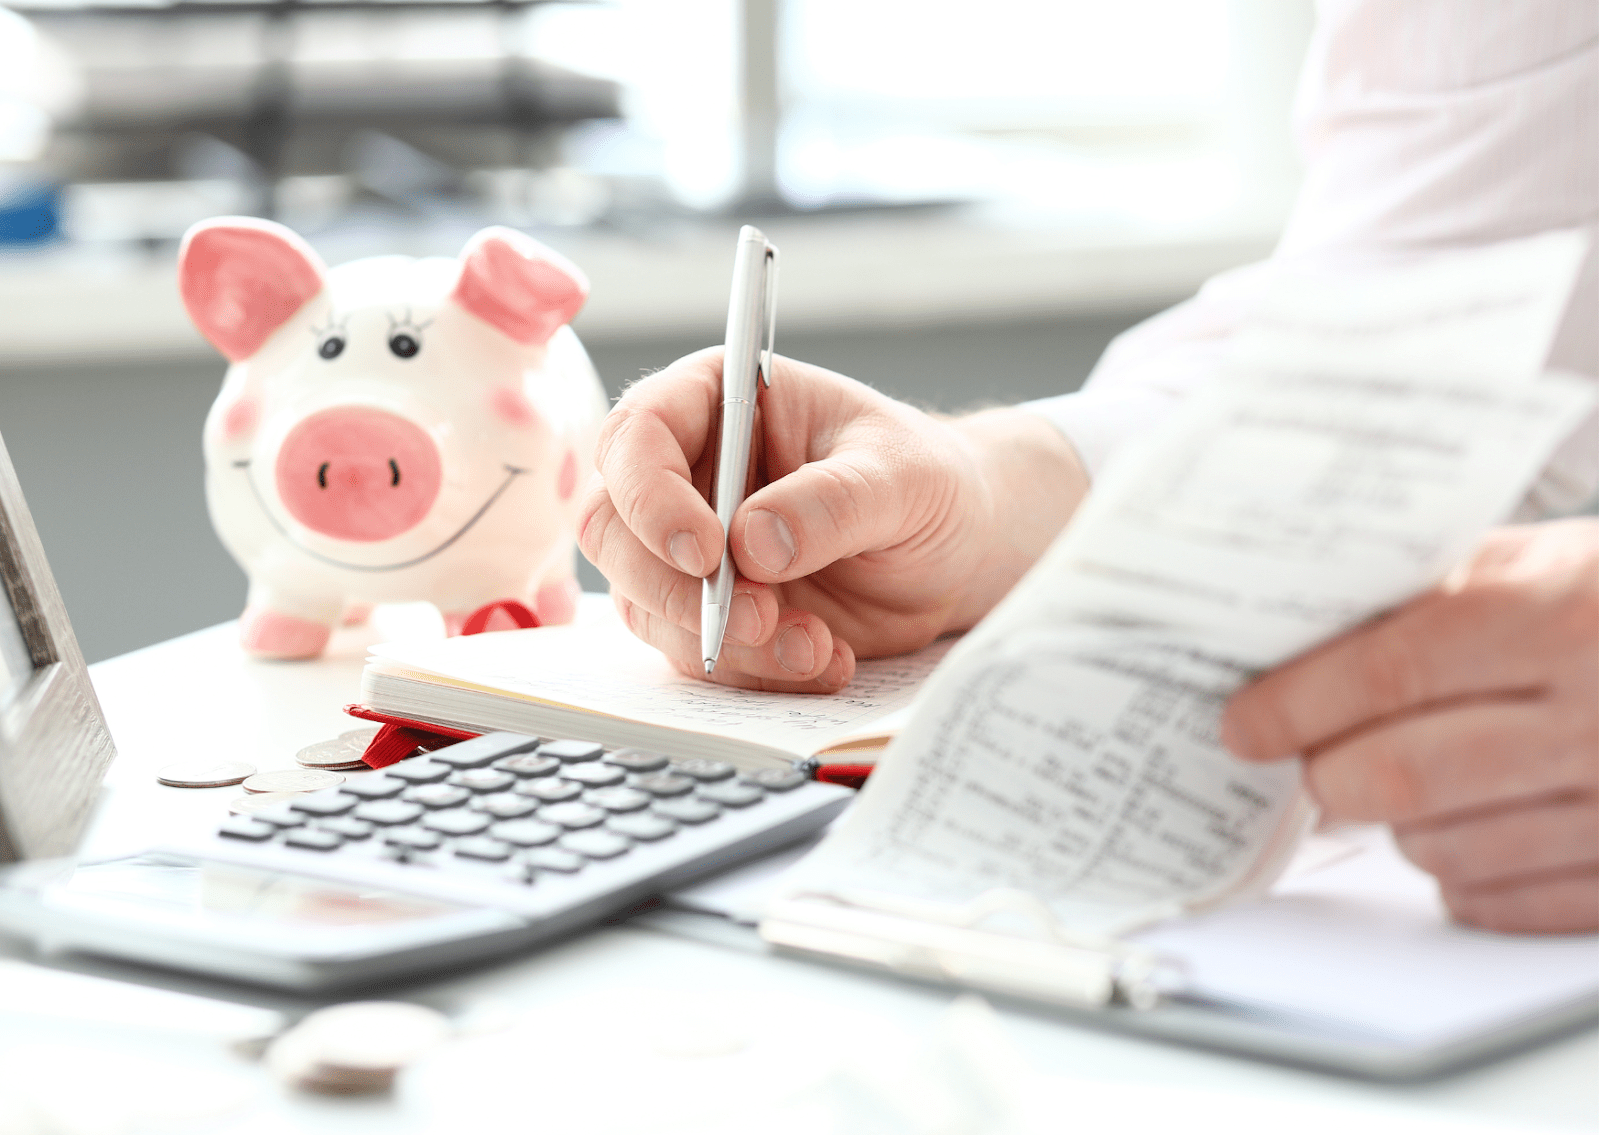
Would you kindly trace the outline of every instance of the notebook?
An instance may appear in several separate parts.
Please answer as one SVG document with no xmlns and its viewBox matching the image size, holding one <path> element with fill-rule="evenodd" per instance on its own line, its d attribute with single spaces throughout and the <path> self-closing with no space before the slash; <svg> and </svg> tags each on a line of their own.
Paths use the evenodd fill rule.
<svg viewBox="0 0 1600 1135">
<path fill-rule="evenodd" d="M 375 646 L 360 683 L 363 707 L 375 714 L 473 732 L 500 730 L 695 755 L 728 762 L 743 770 L 795 766 L 870 766 L 904 720 L 915 692 L 954 642 L 942 639 L 911 655 L 859 662 L 854 680 L 844 691 L 829 697 L 733 689 L 681 676 L 655 650 L 632 636 L 605 597 L 585 595 L 577 620 L 569 625 Z"/>
</svg>

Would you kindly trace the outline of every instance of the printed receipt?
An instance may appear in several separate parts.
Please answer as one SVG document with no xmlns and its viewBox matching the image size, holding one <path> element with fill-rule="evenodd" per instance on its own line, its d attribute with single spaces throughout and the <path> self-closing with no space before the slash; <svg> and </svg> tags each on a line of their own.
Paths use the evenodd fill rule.
<svg viewBox="0 0 1600 1135">
<path fill-rule="evenodd" d="M 1312 815 L 1299 786 L 1298 761 L 1246 766 L 1221 748 L 1217 726 L 1226 697 L 1253 676 L 1439 582 L 1491 525 L 1509 515 L 1549 454 L 1585 416 L 1595 397 L 1592 382 L 1538 374 L 1585 247 L 1581 236 L 1562 233 L 1458 255 L 1377 276 L 1297 280 L 1282 289 L 1242 335 L 1221 375 L 1106 471 L 1072 523 L 1006 600 L 945 659 L 850 814 L 792 876 L 792 890 L 966 903 L 995 887 L 1021 888 L 1044 900 L 1065 927 L 1110 935 L 1266 888 L 1281 870 Z"/>
</svg>

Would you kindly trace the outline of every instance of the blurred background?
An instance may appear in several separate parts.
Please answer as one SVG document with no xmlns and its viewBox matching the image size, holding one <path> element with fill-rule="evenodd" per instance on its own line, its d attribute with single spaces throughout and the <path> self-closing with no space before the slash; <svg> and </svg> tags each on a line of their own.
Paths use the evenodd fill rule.
<svg viewBox="0 0 1600 1135">
<path fill-rule="evenodd" d="M 925 406 L 952 410 L 1076 389 L 1115 333 L 1192 292 L 1206 276 L 1269 252 L 1299 178 L 1288 122 L 1293 88 L 1311 25 L 1310 0 L 624 0 L 578 4 L 505 0 L 31 0 L 0 11 L 0 425 L 86 655 L 92 662 L 238 615 L 245 579 L 212 534 L 203 503 L 200 429 L 225 365 L 191 328 L 176 297 L 176 240 L 193 221 L 228 212 L 274 217 L 303 233 L 330 263 L 386 252 L 453 255 L 484 224 L 516 225 L 568 255 L 591 276 L 593 298 L 575 324 L 613 395 L 635 378 L 721 337 L 736 228 L 758 222 L 784 251 L 777 348 Z M 585 586 L 605 586 L 585 564 Z"/>
</svg>

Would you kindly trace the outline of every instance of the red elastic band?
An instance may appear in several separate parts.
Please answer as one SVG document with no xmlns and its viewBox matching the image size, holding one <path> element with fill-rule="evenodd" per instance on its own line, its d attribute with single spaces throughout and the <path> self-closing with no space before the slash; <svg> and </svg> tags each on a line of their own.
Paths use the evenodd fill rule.
<svg viewBox="0 0 1600 1135">
<path fill-rule="evenodd" d="M 484 605 L 474 611 L 467 617 L 462 626 L 461 635 L 470 635 L 482 633 L 486 630 L 490 617 L 497 611 L 503 611 L 522 629 L 538 628 L 541 624 L 536 614 L 523 603 L 512 599 L 502 599 Z"/>
</svg>

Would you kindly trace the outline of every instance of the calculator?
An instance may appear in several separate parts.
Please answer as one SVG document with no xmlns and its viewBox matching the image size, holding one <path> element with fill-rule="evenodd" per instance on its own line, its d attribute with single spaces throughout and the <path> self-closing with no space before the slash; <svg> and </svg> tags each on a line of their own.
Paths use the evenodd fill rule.
<svg viewBox="0 0 1600 1135">
<path fill-rule="evenodd" d="M 170 843 L 140 855 L 80 866 L 65 880 L 37 867 L 14 873 L 0 891 L 0 923 L 73 949 L 162 964 L 272 986 L 314 991 L 370 985 L 525 948 L 614 917 L 665 891 L 813 834 L 837 816 L 854 793 L 787 767 L 742 772 L 720 761 L 509 733 L 491 733 L 347 778 L 342 784 L 229 818 L 204 839 Z"/>
</svg>

